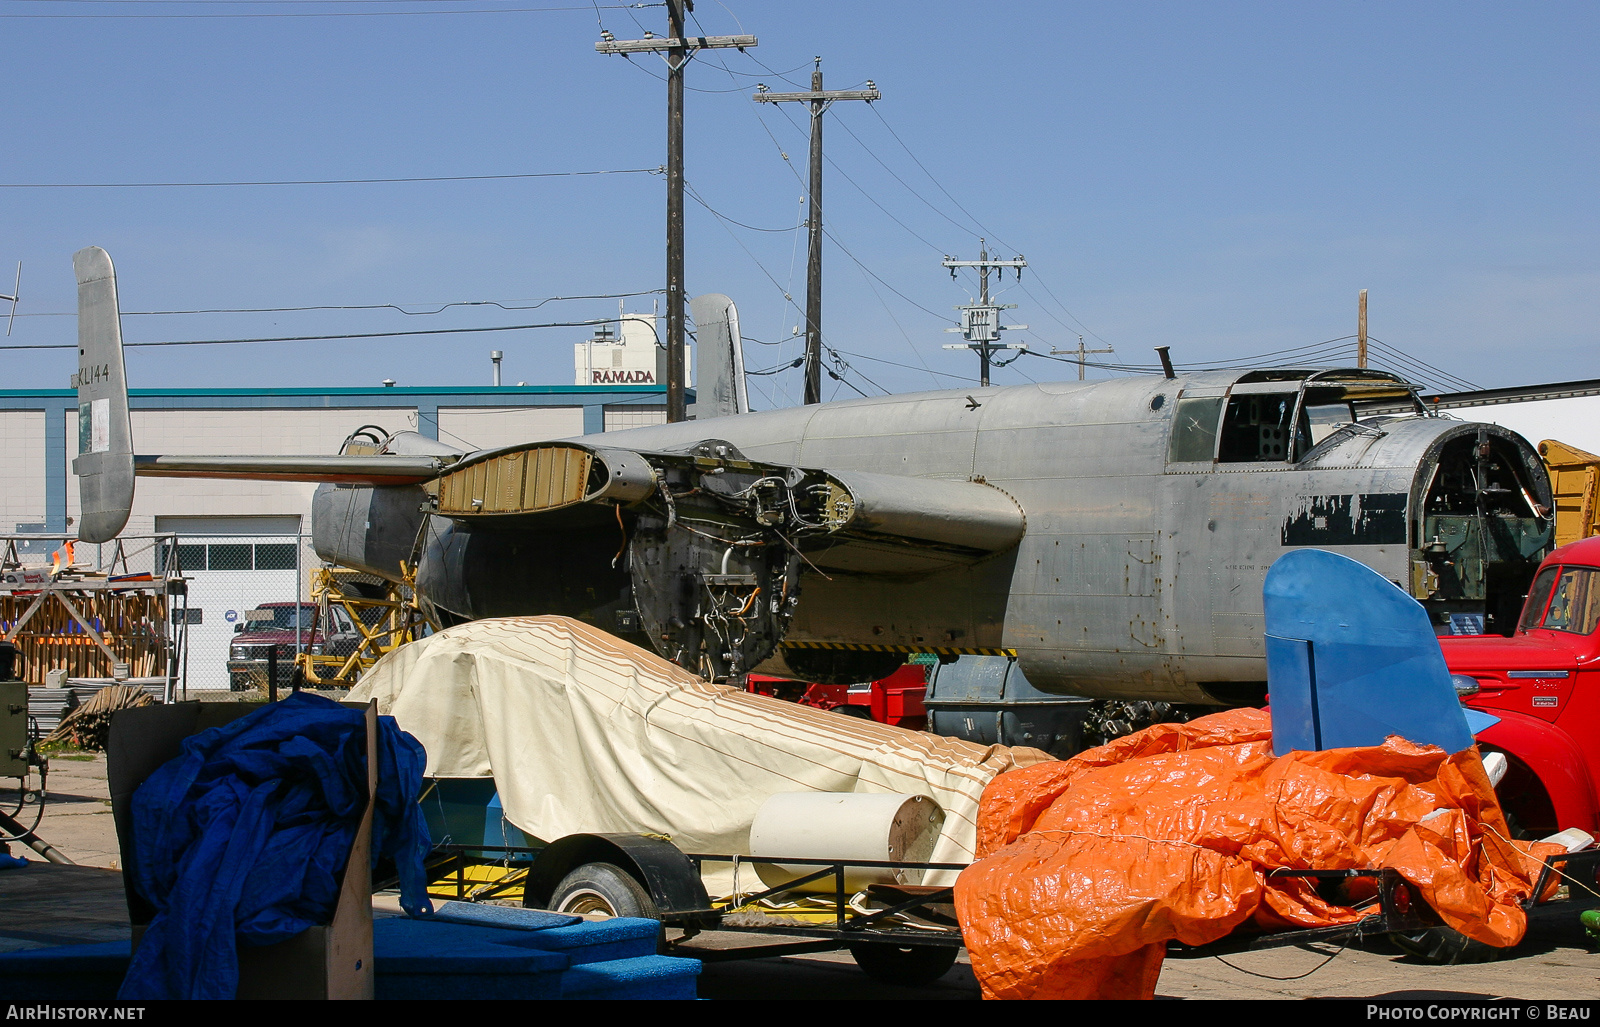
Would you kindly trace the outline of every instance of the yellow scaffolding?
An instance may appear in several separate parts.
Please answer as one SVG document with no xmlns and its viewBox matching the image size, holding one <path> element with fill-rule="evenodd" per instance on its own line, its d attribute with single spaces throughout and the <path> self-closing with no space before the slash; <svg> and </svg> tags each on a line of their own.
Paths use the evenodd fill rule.
<svg viewBox="0 0 1600 1027">
<path fill-rule="evenodd" d="M 419 603 L 414 583 L 414 569 L 402 563 L 403 583 L 384 582 L 381 598 L 360 594 L 365 588 L 371 588 L 370 576 L 341 567 L 322 567 L 312 573 L 311 596 L 320 608 L 320 622 L 323 626 L 324 645 L 331 644 L 334 607 L 342 608 L 361 637 L 350 653 L 300 653 L 295 661 L 308 686 L 348 687 L 385 654 L 436 629 Z"/>
</svg>

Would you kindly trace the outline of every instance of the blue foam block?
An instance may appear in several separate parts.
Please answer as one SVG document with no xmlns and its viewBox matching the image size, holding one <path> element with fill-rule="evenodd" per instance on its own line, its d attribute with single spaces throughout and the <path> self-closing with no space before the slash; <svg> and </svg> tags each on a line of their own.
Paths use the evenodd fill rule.
<svg viewBox="0 0 1600 1027">
<path fill-rule="evenodd" d="M 581 917 L 541 910 L 457 901 L 447 901 L 438 905 L 434 912 L 417 918 L 424 921 L 445 922 L 506 929 L 536 931 L 568 926 L 583 922 Z"/>
<path fill-rule="evenodd" d="M 653 955 L 626 959 L 575 965 L 563 975 L 561 997 L 565 999 L 650 1000 L 675 999 L 697 999 L 696 982 L 703 966 L 699 960 Z"/>
<path fill-rule="evenodd" d="M 427 957 L 375 958 L 375 997 L 380 1000 L 424 1000 L 557 999 L 562 995 L 561 979 L 567 965 L 566 957 L 532 950 L 504 948 L 505 955 L 467 954 L 437 954 Z"/>
<path fill-rule="evenodd" d="M 127 970 L 131 955 L 131 941 L 122 941 L 33 949 L 0 954 L 0 1000 L 22 1002 L 93 1001 L 114 1001 Z"/>
<path fill-rule="evenodd" d="M 661 924 L 656 920 L 620 917 L 594 921 L 584 921 L 568 927 L 557 927 L 534 933 L 506 932 L 505 944 L 534 947 L 547 951 L 564 953 L 574 965 L 653 955 L 657 953 Z"/>
<path fill-rule="evenodd" d="M 656 954 L 660 923 L 654 920 L 624 917 L 589 922 L 576 918 L 576 923 L 539 930 L 515 930 L 395 916 L 374 920 L 375 955 L 381 972 L 383 956 L 427 955 L 461 946 L 513 946 L 563 954 L 574 964 Z"/>
<path fill-rule="evenodd" d="M 561 997 L 560 977 L 570 964 L 566 955 L 497 943 L 503 938 L 524 936 L 527 932 L 395 917 L 374 920 L 374 961 L 376 998 L 383 999 L 471 1000 L 476 999 L 551 999 Z"/>
</svg>

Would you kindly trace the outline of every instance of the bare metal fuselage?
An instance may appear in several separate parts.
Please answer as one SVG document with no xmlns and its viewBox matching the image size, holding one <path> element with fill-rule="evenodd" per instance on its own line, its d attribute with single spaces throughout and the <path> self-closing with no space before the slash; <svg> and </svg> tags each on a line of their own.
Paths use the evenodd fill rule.
<svg viewBox="0 0 1600 1027">
<path fill-rule="evenodd" d="M 1424 505 L 1449 442 L 1488 434 L 1548 504 L 1548 485 L 1532 448 L 1517 435 L 1496 427 L 1418 416 L 1383 419 L 1379 429 L 1336 434 L 1295 462 L 1172 461 L 1169 437 L 1179 398 L 1227 394 L 1237 373 L 984 389 L 976 394 L 941 392 L 827 404 L 607 434 L 605 443 L 639 449 L 671 448 L 699 438 L 727 439 L 752 460 L 917 477 L 983 481 L 1011 495 L 1026 513 L 1026 534 L 1015 547 L 972 564 L 912 575 L 807 572 L 785 647 L 1015 652 L 1029 680 L 1042 689 L 1091 696 L 1127 696 L 1188 702 L 1231 701 L 1243 695 L 1236 686 L 1265 682 L 1261 585 L 1269 565 L 1290 547 L 1332 548 L 1362 562 L 1424 600 L 1439 594 L 1429 570 Z"/>
</svg>

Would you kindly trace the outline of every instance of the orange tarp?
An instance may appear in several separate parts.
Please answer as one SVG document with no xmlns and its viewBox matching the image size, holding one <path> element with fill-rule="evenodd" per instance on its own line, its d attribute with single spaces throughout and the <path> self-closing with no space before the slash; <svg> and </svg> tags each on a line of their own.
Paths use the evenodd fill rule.
<svg viewBox="0 0 1600 1027">
<path fill-rule="evenodd" d="M 1239 927 L 1273 930 L 1356 922 L 1364 913 L 1325 901 L 1305 879 L 1270 877 L 1272 869 L 1395 868 L 1450 927 L 1493 946 L 1514 946 L 1526 930 L 1521 901 L 1529 895 L 1539 864 L 1514 845 L 1475 748 L 1451 755 L 1392 736 L 1382 746 L 1272 755 L 1270 715 L 1261 710 L 1233 710 L 1182 724 L 1158 725 L 1066 760 L 1005 772 L 987 785 L 979 812 L 978 861 L 959 875 L 955 896 L 964 938 L 986 998 L 1152 998 L 1169 939 L 1195 946 L 1217 940 Z"/>
</svg>

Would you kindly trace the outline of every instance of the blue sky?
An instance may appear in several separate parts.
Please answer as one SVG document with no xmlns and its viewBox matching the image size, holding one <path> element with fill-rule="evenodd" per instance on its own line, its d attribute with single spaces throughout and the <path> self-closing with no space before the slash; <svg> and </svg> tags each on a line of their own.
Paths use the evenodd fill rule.
<svg viewBox="0 0 1600 1027">
<path fill-rule="evenodd" d="M 754 84 L 803 89 L 818 54 L 830 89 L 877 82 L 881 102 L 837 104 L 826 118 L 825 338 L 850 366 L 824 396 L 967 386 L 977 358 L 940 348 L 974 281 L 951 282 L 941 257 L 976 258 L 980 235 L 1004 256 L 1025 255 L 1030 268 L 998 296 L 1034 349 L 1114 346 L 1117 365 L 1153 365 L 1159 344 L 1183 367 L 1311 346 L 1355 333 L 1357 290 L 1370 290 L 1370 333 L 1386 347 L 1484 388 L 1595 377 L 1600 300 L 1596 126 L 1600 7 L 1590 4 L 1374 3 L 791 3 L 699 0 L 695 17 L 706 34 L 755 33 L 757 49 L 703 53 L 688 72 L 687 181 L 709 207 L 688 202 L 688 290 L 726 292 L 739 303 L 751 370 L 792 361 L 804 292 L 805 114 L 795 105 L 754 105 Z M 665 161 L 665 88 L 660 58 L 595 54 L 601 23 L 620 39 L 667 31 L 664 8 L 583 7 L 558 0 L 442 0 L 388 3 L 0 0 L 0 93 L 7 134 L 0 184 L 261 181 L 496 175 L 654 168 Z M 473 182 L 218 188 L 0 188 L 0 293 L 23 260 L 22 303 L 8 345 L 71 344 L 74 306 L 71 252 L 103 245 L 116 261 L 125 311 L 470 303 L 525 306 L 549 297 L 659 290 L 664 278 L 664 179 L 650 173 Z M 138 350 L 129 359 L 133 386 L 487 385 L 490 349 L 504 349 L 507 382 L 569 383 L 571 346 L 586 328 Z M 383 332 L 590 320 L 617 313 L 616 299 L 549 302 L 532 311 L 461 305 L 432 316 L 377 309 L 126 317 L 128 342 Z M 6 351 L 7 387 L 64 386 L 74 360 L 67 350 Z M 1027 356 L 994 375 L 999 384 L 1076 377 L 1073 365 Z M 798 370 L 756 379 L 757 407 L 796 402 Z"/>
</svg>

